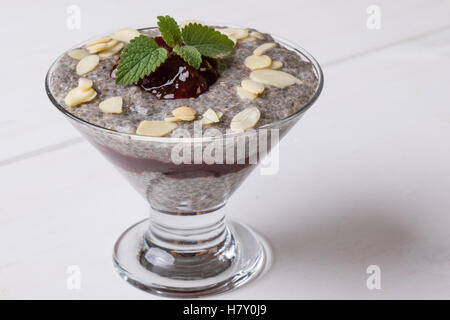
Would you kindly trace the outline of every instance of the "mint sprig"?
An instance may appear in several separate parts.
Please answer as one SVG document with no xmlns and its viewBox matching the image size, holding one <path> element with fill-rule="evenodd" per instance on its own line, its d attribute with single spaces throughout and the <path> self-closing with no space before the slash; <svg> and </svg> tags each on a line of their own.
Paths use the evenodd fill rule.
<svg viewBox="0 0 450 320">
<path fill-rule="evenodd" d="M 141 35 L 133 39 L 130 42 L 123 51 L 121 55 L 116 74 L 116 84 L 125 85 L 129 85 L 150 74 L 168 58 L 168 51 L 163 48 L 159 48 L 157 43 L 151 38 L 145 35 Z"/>
<path fill-rule="evenodd" d="M 171 17 L 167 15 L 165 16 L 159 16 L 157 17 L 159 30 L 164 40 L 168 46 L 173 47 L 177 45 L 181 44 L 182 39 L 181 36 L 181 32 L 176 21 Z"/>
<path fill-rule="evenodd" d="M 196 69 L 199 69 L 200 65 L 202 61 L 202 56 L 201 54 L 195 47 L 191 46 L 186 46 L 178 47 L 180 46 L 175 46 L 172 50 L 176 53 L 184 60 L 190 65 Z"/>
<path fill-rule="evenodd" d="M 182 28 L 182 38 L 184 43 L 191 46 L 195 47 L 203 56 L 212 57 L 218 56 L 229 52 L 233 49 L 234 43 L 225 35 L 207 26 L 202 25 L 197 23 L 191 23 Z"/>
<path fill-rule="evenodd" d="M 198 70 L 202 62 L 202 56 L 209 57 L 217 57 L 228 53 L 233 50 L 234 44 L 227 36 L 207 26 L 196 23 L 190 23 L 181 30 L 174 19 L 167 15 L 165 16 L 158 16 L 158 26 L 162 36 L 167 45 L 173 48 L 173 54 L 177 54 L 190 65 Z M 116 84 L 123 85 L 130 85 L 154 72 L 167 58 L 169 53 L 166 49 L 158 47 L 158 45 L 151 37 L 144 35 L 139 36 L 139 37 L 132 39 L 122 52 L 116 74 Z"/>
</svg>

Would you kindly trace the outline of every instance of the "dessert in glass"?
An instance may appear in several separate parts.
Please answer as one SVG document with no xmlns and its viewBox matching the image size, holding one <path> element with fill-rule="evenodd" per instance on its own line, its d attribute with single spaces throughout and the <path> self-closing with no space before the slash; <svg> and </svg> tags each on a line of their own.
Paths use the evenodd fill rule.
<svg viewBox="0 0 450 320">
<path fill-rule="evenodd" d="M 172 297 L 197 297 L 225 292 L 245 283 L 260 273 L 265 264 L 265 249 L 259 236 L 245 225 L 225 219 L 223 207 L 233 193 L 257 165 L 315 101 L 320 94 L 324 78 L 319 64 L 304 49 L 266 33 L 249 28 L 210 26 L 191 21 L 179 27 L 172 18 L 158 17 L 158 27 L 122 30 L 95 38 L 65 52 L 51 66 L 45 81 L 46 91 L 51 101 L 81 133 L 92 144 L 113 164 L 150 205 L 150 217 L 130 227 L 121 235 L 114 246 L 113 259 L 116 270 L 125 281 L 147 292 Z"/>
</svg>

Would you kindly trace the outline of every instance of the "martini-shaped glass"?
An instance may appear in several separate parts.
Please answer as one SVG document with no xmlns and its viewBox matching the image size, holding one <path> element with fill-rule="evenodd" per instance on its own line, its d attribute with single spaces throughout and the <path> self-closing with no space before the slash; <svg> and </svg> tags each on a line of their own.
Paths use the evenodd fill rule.
<svg viewBox="0 0 450 320">
<path fill-rule="evenodd" d="M 81 133 L 93 145 L 109 160 L 113 163 L 150 205 L 150 217 L 130 227 L 121 235 L 114 246 L 113 259 L 115 267 L 122 278 L 131 284 L 150 293 L 174 297 L 197 297 L 224 292 L 243 284 L 264 270 L 266 252 L 260 238 L 247 226 L 226 219 L 222 208 L 233 193 L 257 165 L 259 161 L 300 118 L 319 96 L 323 85 L 323 76 L 320 66 L 313 57 L 301 48 L 281 39 L 274 37 L 281 45 L 297 53 L 302 59 L 311 63 L 319 82 L 312 99 L 296 112 L 283 119 L 247 132 L 218 135 L 211 137 L 204 136 L 187 138 L 152 137 L 121 133 L 95 125 L 73 115 L 57 102 L 50 89 L 49 83 L 55 64 L 50 68 L 46 78 L 46 91 L 51 101 Z M 176 163 L 173 156 L 182 154 L 192 160 L 181 164 Z M 199 154 L 213 155 L 212 160 L 197 159 Z M 222 153 L 223 163 L 214 157 Z"/>
</svg>

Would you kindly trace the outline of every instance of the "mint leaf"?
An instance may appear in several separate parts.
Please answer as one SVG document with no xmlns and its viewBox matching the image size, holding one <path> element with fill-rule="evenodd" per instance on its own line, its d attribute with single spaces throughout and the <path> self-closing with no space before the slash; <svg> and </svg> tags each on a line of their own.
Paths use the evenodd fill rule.
<svg viewBox="0 0 450 320">
<path fill-rule="evenodd" d="M 116 84 L 123 85 L 129 85 L 150 74 L 160 65 L 165 61 L 168 55 L 168 51 L 163 48 L 159 48 L 156 42 L 151 38 L 145 35 L 141 35 L 133 39 L 130 42 L 123 51 L 121 55 L 116 74 Z"/>
<path fill-rule="evenodd" d="M 182 28 L 182 39 L 185 44 L 195 47 L 203 56 L 212 57 L 228 53 L 233 50 L 234 42 L 225 35 L 207 26 L 202 25 L 197 23 L 191 23 Z"/>
<path fill-rule="evenodd" d="M 181 32 L 176 21 L 171 17 L 167 15 L 165 16 L 158 16 L 158 23 L 157 23 L 162 36 L 164 40 L 170 47 L 174 47 L 176 45 L 181 43 Z"/>
<path fill-rule="evenodd" d="M 184 46 L 180 47 L 176 45 L 173 49 L 173 51 L 179 55 L 184 60 L 190 65 L 196 69 L 199 69 L 202 59 L 201 53 L 194 47 L 192 46 Z"/>
</svg>

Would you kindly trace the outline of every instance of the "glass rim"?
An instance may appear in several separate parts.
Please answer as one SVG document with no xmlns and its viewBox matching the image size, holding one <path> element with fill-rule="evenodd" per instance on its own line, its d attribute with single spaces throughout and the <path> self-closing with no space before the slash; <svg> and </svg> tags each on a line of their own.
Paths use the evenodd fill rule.
<svg viewBox="0 0 450 320">
<path fill-rule="evenodd" d="M 67 117 L 81 124 L 104 132 L 111 135 L 119 136 L 134 140 L 169 143 L 174 142 L 189 142 L 210 141 L 218 138 L 222 139 L 235 137 L 244 134 L 248 131 L 229 133 L 223 133 L 220 137 L 208 136 L 186 138 L 168 137 L 156 137 L 146 136 L 129 133 L 121 132 L 103 127 L 99 125 L 89 122 L 75 115 L 70 112 L 57 102 L 50 89 L 49 82 L 51 72 L 56 64 L 67 52 L 67 50 L 59 56 L 51 65 L 45 77 L 45 88 L 47 96 L 54 106 Z M 253 129 L 257 131 L 263 129 L 272 129 L 278 127 L 284 123 L 296 118 L 302 114 L 312 106 L 321 94 L 324 82 L 322 69 L 316 59 L 307 51 L 303 48 L 293 43 L 278 36 L 269 33 L 275 41 L 282 45 L 287 49 L 296 52 L 300 57 L 305 58 L 312 64 L 316 76 L 318 80 L 318 84 L 314 94 L 306 104 L 298 110 L 286 117 Z M 137 30 L 142 30 L 157 29 L 157 27 L 141 27 Z M 87 40 L 71 48 L 78 48 L 90 40 Z M 243 27 L 232 25 L 226 25 L 229 27 L 236 27 L 241 28 Z M 216 24 L 207 24 L 211 26 Z M 106 34 L 101 34 L 100 37 Z"/>
</svg>

